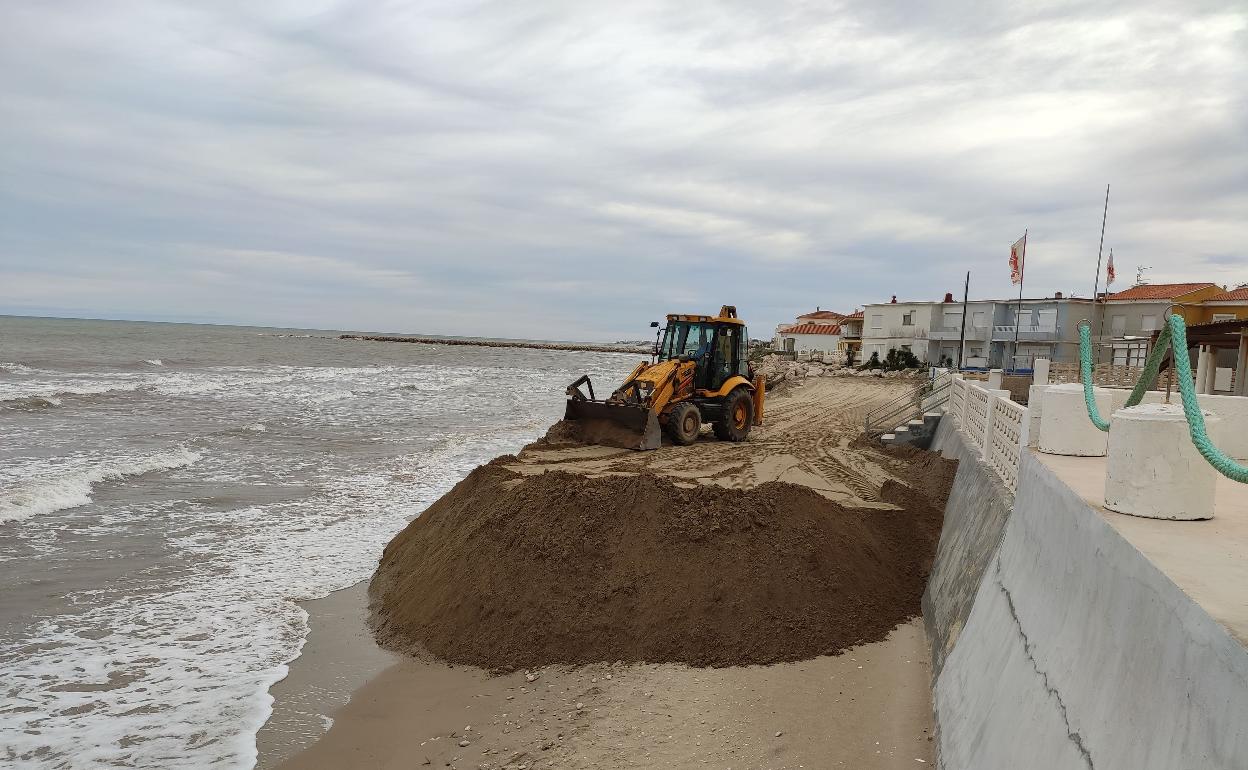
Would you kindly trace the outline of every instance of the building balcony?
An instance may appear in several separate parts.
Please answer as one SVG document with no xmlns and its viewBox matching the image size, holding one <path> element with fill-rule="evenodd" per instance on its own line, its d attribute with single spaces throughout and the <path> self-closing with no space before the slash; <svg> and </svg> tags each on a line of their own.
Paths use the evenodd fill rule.
<svg viewBox="0 0 1248 770">
<path fill-rule="evenodd" d="M 1016 339 L 1029 341 L 1044 340 L 1057 340 L 1060 332 L 1056 326 L 1034 326 L 1024 325 L 1020 327 L 1013 325 L 993 325 L 992 330 L 992 341 L 999 341 L 1008 342 Z"/>
<path fill-rule="evenodd" d="M 928 339 L 928 329 L 915 326 L 901 326 L 899 327 L 893 327 L 887 330 L 887 334 L 881 333 L 885 330 L 874 330 L 872 336 L 892 338 L 909 339 Z"/>
<path fill-rule="evenodd" d="M 841 336 L 844 339 L 861 339 L 863 335 L 861 330 L 848 330 L 842 327 Z"/>
<path fill-rule="evenodd" d="M 930 331 L 928 335 L 929 339 L 944 341 L 956 341 L 962 338 L 963 331 L 960 327 L 938 327 Z M 965 329 L 965 339 L 969 341 L 983 341 L 987 339 L 988 327 L 968 325 Z"/>
</svg>

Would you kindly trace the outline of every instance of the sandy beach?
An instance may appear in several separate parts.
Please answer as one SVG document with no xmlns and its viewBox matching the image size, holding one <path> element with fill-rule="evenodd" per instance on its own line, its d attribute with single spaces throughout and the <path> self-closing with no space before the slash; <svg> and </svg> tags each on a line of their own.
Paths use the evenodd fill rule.
<svg viewBox="0 0 1248 770">
<path fill-rule="evenodd" d="M 774 664 L 700 668 L 677 663 L 603 662 L 577 666 L 548 665 L 496 676 L 473 666 L 451 666 L 426 656 L 421 659 L 380 650 L 366 627 L 367 599 L 363 584 L 307 605 L 312 633 L 288 678 L 273 688 L 274 716 L 259 735 L 260 767 L 307 768 L 548 768 L 731 767 L 735 768 L 914 767 L 933 761 L 928 654 L 920 619 L 904 620 L 881 640 L 852 647 L 840 654 Z M 503 465 L 514 474 L 535 475 L 554 469 L 590 477 L 656 474 L 688 489 L 703 484 L 747 490 L 775 480 L 801 485 L 838 504 L 886 511 L 897 507 L 880 491 L 890 482 L 915 483 L 910 459 L 856 442 L 865 410 L 896 395 L 909 384 L 868 379 L 827 377 L 810 382 L 770 402 L 766 425 L 741 445 L 706 438 L 692 446 L 637 453 L 593 446 L 534 444 Z"/>
</svg>

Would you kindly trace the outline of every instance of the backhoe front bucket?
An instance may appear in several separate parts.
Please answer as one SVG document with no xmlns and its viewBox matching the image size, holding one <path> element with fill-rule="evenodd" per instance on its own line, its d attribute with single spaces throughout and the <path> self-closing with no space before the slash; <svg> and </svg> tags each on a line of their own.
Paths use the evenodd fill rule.
<svg viewBox="0 0 1248 770">
<path fill-rule="evenodd" d="M 661 444 L 661 429 L 656 415 L 645 407 L 616 404 L 590 400 L 568 399 L 564 419 L 575 424 L 581 442 L 636 450 L 646 450 L 657 449 Z"/>
</svg>

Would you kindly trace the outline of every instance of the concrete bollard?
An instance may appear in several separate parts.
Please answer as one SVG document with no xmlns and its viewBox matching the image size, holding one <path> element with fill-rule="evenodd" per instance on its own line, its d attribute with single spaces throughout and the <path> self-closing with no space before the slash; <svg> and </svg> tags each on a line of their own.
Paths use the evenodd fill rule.
<svg viewBox="0 0 1248 770">
<path fill-rule="evenodd" d="M 1038 358 L 1033 362 L 1033 385 L 1043 386 L 1049 384 L 1050 364 L 1050 359 Z"/>
<path fill-rule="evenodd" d="M 1143 404 L 1114 412 L 1109 435 L 1105 490 L 1105 507 L 1110 510 L 1141 517 L 1176 520 L 1197 520 L 1213 518 L 1217 472 L 1201 455 L 1191 440 L 1182 406 L 1178 404 Z M 1210 438 L 1217 438 L 1219 419 L 1210 412 L 1204 412 Z"/>
<path fill-rule="evenodd" d="M 1029 387 L 1028 406 L 1028 446 L 1033 447 L 1038 446 L 1041 421 L 1043 413 L 1043 394 L 1052 386 L 1044 385 L 1033 385 Z"/>
<path fill-rule="evenodd" d="M 1107 446 L 1107 434 L 1094 426 L 1087 413 L 1082 384 L 1076 383 L 1049 386 L 1044 392 L 1039 437 L 1037 444 L 1039 451 L 1050 454 L 1074 456 L 1105 456 Z M 1103 388 L 1094 388 L 1094 397 L 1098 410 L 1103 418 L 1111 414 L 1113 405 L 1111 390 Z"/>
</svg>

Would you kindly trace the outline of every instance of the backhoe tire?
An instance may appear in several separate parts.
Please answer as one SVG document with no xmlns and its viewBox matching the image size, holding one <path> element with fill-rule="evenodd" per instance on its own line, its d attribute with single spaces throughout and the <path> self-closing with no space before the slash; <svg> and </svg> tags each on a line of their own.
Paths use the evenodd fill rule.
<svg viewBox="0 0 1248 770">
<path fill-rule="evenodd" d="M 738 442 L 745 440 L 749 433 L 753 420 L 754 407 L 752 394 L 748 388 L 743 386 L 735 389 L 724 399 L 720 416 L 713 423 L 713 430 L 718 439 Z"/>
<path fill-rule="evenodd" d="M 690 402 L 682 402 L 675 405 L 669 414 L 667 426 L 669 433 L 676 444 L 683 445 L 690 445 L 697 441 L 701 426 L 702 420 L 700 411 L 696 405 Z"/>
</svg>

